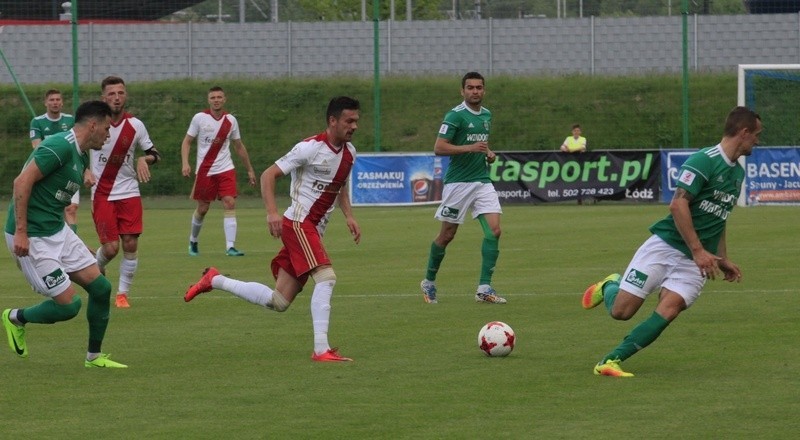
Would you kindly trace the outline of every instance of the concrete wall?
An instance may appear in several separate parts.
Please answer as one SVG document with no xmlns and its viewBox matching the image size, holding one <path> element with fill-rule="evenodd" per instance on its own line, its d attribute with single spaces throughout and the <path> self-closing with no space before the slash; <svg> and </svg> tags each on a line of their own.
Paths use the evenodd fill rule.
<svg viewBox="0 0 800 440">
<path fill-rule="evenodd" d="M 470 69 L 488 74 L 532 75 L 537 74 L 558 74 L 615 75 L 681 71 L 682 38 L 681 17 L 591 18 L 434 21 L 389 21 L 380 23 L 380 53 L 382 74 L 460 74 Z M 79 27 L 79 74 L 81 83 L 96 83 L 108 74 L 123 75 L 129 82 L 179 78 L 316 76 L 335 75 L 373 75 L 373 22 L 356 22 L 268 23 L 219 24 L 215 23 L 147 24 L 90 24 Z M 800 63 L 800 14 L 777 14 L 771 15 L 689 16 L 689 61 L 693 71 L 735 71 L 736 64 L 767 64 Z M 0 45 L 21 83 L 72 82 L 71 53 L 71 27 L 67 24 L 5 26 L 0 34 Z M 13 81 L 7 69 L 0 69 L 0 84 Z"/>
</svg>

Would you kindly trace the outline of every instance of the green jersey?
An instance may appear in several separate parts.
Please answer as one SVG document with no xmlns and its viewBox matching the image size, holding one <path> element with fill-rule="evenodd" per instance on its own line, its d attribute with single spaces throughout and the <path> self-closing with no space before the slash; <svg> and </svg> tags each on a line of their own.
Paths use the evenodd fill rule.
<svg viewBox="0 0 800 440">
<path fill-rule="evenodd" d="M 732 162 L 725 154 L 720 145 L 701 150 L 691 155 L 680 169 L 677 187 L 685 190 L 692 195 L 693 199 L 689 206 L 694 227 L 704 248 L 710 252 L 716 254 L 720 240 L 725 230 L 726 221 L 739 196 L 745 173 L 743 167 L 737 162 Z M 692 254 L 676 227 L 672 214 L 650 226 L 650 231 L 660 237 L 666 242 L 691 258 Z"/>
<path fill-rule="evenodd" d="M 479 112 L 474 112 L 463 102 L 448 112 L 445 116 L 437 137 L 445 139 L 455 146 L 468 145 L 479 141 L 488 142 L 491 122 L 491 112 L 482 106 Z M 444 178 L 444 183 L 467 182 L 477 182 L 490 183 L 489 170 L 484 153 L 471 152 L 451 156 L 448 168 Z"/>
<path fill-rule="evenodd" d="M 28 236 L 35 237 L 51 236 L 61 230 L 65 225 L 63 209 L 70 204 L 73 194 L 78 191 L 83 181 L 83 174 L 89 163 L 88 154 L 80 151 L 73 130 L 48 137 L 35 149 L 31 153 L 26 161 L 25 166 L 33 159 L 44 177 L 33 185 L 28 203 Z M 15 208 L 12 198 L 9 208 L 5 231 L 10 234 L 14 234 L 16 229 Z"/>
<path fill-rule="evenodd" d="M 68 131 L 74 126 L 74 117 L 71 115 L 62 113 L 58 120 L 51 120 L 46 113 L 32 119 L 30 125 L 30 137 L 31 141 L 38 139 L 42 140 L 49 136 L 59 133 Z"/>
</svg>

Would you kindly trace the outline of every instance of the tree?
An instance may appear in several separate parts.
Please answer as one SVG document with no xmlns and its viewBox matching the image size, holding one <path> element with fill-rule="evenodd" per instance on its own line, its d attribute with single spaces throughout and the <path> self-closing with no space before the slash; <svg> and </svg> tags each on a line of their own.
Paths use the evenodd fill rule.
<svg viewBox="0 0 800 440">
<path fill-rule="evenodd" d="M 362 19 L 362 0 L 277 0 L 279 21 L 356 21 Z M 240 0 L 207 0 L 171 16 L 170 20 L 185 21 L 216 21 L 221 6 L 222 12 L 222 21 L 238 21 Z M 441 0 L 412 0 L 412 19 L 419 20 L 442 19 Z M 269 21 L 271 17 L 271 7 L 274 0 L 245 0 L 245 16 L 247 22 L 260 21 Z M 395 19 L 406 19 L 406 0 L 395 0 Z M 380 20 L 387 20 L 390 16 L 390 0 L 378 0 L 380 4 Z M 366 20 L 372 20 L 373 0 L 367 0 L 366 5 Z"/>
</svg>

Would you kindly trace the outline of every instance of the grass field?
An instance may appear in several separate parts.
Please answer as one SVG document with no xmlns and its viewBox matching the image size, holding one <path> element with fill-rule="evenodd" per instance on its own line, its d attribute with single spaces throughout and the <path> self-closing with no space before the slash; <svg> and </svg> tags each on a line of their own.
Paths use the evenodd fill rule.
<svg viewBox="0 0 800 440">
<path fill-rule="evenodd" d="M 794 438 L 800 430 L 798 298 L 791 273 L 800 261 L 800 207 L 738 208 L 729 220 L 729 256 L 744 269 L 742 284 L 710 281 L 699 301 L 669 328 L 656 343 L 624 363 L 637 377 L 620 379 L 592 376 L 591 366 L 652 310 L 652 298 L 631 322 L 614 322 L 600 308 L 584 312 L 579 297 L 586 285 L 623 268 L 647 233 L 647 225 L 667 212 L 665 205 L 506 206 L 495 286 L 510 302 L 502 307 L 474 303 L 473 296 L 479 264 L 479 226 L 467 223 L 450 247 L 439 277 L 439 305 L 425 305 L 418 291 L 430 242 L 438 228 L 431 208 L 355 208 L 363 233 L 362 244 L 353 244 L 337 211 L 325 239 L 338 275 L 330 331 L 331 343 L 356 360 L 350 364 L 315 364 L 309 360 L 312 344 L 308 289 L 284 314 L 265 311 L 221 291 L 211 292 L 186 305 L 181 294 L 209 264 L 236 278 L 272 283 L 266 267 L 280 244 L 266 235 L 264 213 L 257 200 L 241 200 L 238 211 L 239 239 L 236 246 L 248 254 L 242 258 L 224 257 L 220 205 L 213 205 L 201 236 L 201 257 L 185 254 L 191 206 L 183 200 L 146 200 L 145 232 L 140 242 L 140 263 L 129 310 L 113 310 L 104 350 L 131 368 L 117 371 L 87 370 L 82 365 L 87 330 L 84 316 L 62 324 L 28 327 L 29 359 L 21 360 L 4 348 L 0 353 L 0 433 L 33 438 L 209 439 L 302 438 L 415 439 L 521 438 L 550 439 L 611 438 L 671 439 Z M 515 329 L 519 344 L 508 358 L 485 358 L 476 346 L 477 332 L 489 320 L 504 320 Z M 38 301 L 8 255 L 0 265 L 4 285 L 0 294 L 0 309 L 30 305 Z M 81 235 L 96 243 L 86 207 L 81 210 Z M 116 285 L 118 261 L 109 265 L 109 279 Z"/>
</svg>

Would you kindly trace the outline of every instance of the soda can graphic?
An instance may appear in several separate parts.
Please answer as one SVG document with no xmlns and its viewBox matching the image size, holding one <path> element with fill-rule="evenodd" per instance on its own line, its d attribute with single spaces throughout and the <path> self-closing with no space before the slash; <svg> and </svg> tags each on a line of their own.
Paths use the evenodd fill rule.
<svg viewBox="0 0 800 440">
<path fill-rule="evenodd" d="M 428 200 L 433 201 L 441 201 L 442 197 L 443 189 L 443 176 L 442 157 L 435 156 L 433 163 L 433 178 Z"/>
<path fill-rule="evenodd" d="M 418 172 L 411 176 L 412 202 L 426 202 L 430 200 L 432 181 L 431 176 L 423 172 Z"/>
</svg>

